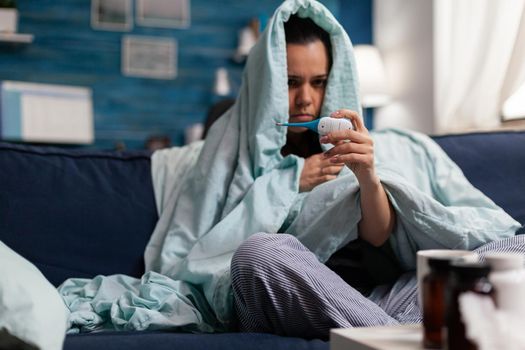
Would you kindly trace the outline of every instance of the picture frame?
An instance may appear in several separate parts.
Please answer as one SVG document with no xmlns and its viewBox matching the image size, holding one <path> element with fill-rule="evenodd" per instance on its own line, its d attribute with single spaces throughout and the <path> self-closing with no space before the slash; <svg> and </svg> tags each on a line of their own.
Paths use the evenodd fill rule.
<svg viewBox="0 0 525 350">
<path fill-rule="evenodd" d="M 136 20 L 139 25 L 152 27 L 173 28 L 188 28 L 191 22 L 190 17 L 190 0 L 136 0 Z"/>
<path fill-rule="evenodd" d="M 132 0 L 91 0 L 91 25 L 93 29 L 101 30 L 130 31 L 133 27 L 132 4 Z"/>
<path fill-rule="evenodd" d="M 174 79 L 177 75 L 177 42 L 174 38 L 125 35 L 122 40 L 122 72 L 125 76 L 150 78 L 159 79 Z"/>
</svg>

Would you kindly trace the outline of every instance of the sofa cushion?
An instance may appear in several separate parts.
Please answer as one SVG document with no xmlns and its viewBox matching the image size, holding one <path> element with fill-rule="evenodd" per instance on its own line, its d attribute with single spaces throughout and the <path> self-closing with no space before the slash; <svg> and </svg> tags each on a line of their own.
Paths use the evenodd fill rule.
<svg viewBox="0 0 525 350">
<path fill-rule="evenodd" d="M 55 286 L 70 277 L 93 277 L 98 274 L 109 275 L 119 273 L 140 277 L 144 271 L 143 252 L 158 218 L 151 181 L 149 153 L 140 152 L 112 152 L 0 143 L 0 240 L 36 265 Z"/>
<path fill-rule="evenodd" d="M 465 175 L 471 182 L 475 186 L 489 197 L 523 225 L 525 224 L 525 131 L 504 131 L 498 132 L 471 133 L 455 135 L 435 136 L 434 139 L 462 169 Z"/>
<path fill-rule="evenodd" d="M 151 348 L 154 343 L 154 350 L 170 350 L 175 349 L 194 350 L 221 350 L 240 349 L 247 350 L 266 349 L 277 350 L 284 349 L 329 350 L 329 343 L 319 340 L 307 340 L 299 338 L 283 337 L 269 334 L 253 333 L 196 334 L 191 334 L 167 332 L 148 332 L 108 332 L 68 335 L 64 344 L 64 350 L 90 350 L 94 349 L 117 350 L 139 350 Z"/>
</svg>

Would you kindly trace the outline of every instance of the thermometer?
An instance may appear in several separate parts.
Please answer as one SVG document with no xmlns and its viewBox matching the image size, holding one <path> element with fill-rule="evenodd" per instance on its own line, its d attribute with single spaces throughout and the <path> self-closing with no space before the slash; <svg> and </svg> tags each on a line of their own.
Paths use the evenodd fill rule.
<svg viewBox="0 0 525 350">
<path fill-rule="evenodd" d="M 277 123 L 276 125 L 280 126 L 301 127 L 305 127 L 323 136 L 333 131 L 344 130 L 349 129 L 353 129 L 353 126 L 350 120 L 343 118 L 339 118 L 323 117 L 309 122 L 295 123 Z"/>
</svg>

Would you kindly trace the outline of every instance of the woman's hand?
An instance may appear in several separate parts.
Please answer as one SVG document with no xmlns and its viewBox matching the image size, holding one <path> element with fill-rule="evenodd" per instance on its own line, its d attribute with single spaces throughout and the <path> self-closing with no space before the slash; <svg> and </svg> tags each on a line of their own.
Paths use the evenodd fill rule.
<svg viewBox="0 0 525 350">
<path fill-rule="evenodd" d="M 374 148 L 373 141 L 363 122 L 357 113 L 353 111 L 344 109 L 332 113 L 331 117 L 336 118 L 346 118 L 352 121 L 355 130 L 344 130 L 332 132 L 320 139 L 321 143 L 330 143 L 335 146 L 324 154 L 325 158 L 334 164 L 344 163 L 347 167 L 351 169 L 356 176 L 359 182 L 361 187 L 380 183 L 375 173 L 374 162 Z"/>
<path fill-rule="evenodd" d="M 396 215 L 383 187 L 375 172 L 374 161 L 374 146 L 373 141 L 362 121 L 356 112 L 348 110 L 340 110 L 330 115 L 335 118 L 347 118 L 351 120 L 355 130 L 344 130 L 332 132 L 321 138 L 320 142 L 334 144 L 333 148 L 324 153 L 326 159 L 335 164 L 342 162 L 350 168 L 358 179 L 360 187 L 361 219 L 358 225 L 359 237 L 375 246 L 381 246 L 387 240 L 395 225 Z"/>
<path fill-rule="evenodd" d="M 344 165 L 343 163 L 332 162 L 321 153 L 319 154 L 315 154 L 305 159 L 305 163 L 301 175 L 299 188 L 300 192 L 305 192 L 310 191 L 319 184 L 335 179 Z"/>
</svg>

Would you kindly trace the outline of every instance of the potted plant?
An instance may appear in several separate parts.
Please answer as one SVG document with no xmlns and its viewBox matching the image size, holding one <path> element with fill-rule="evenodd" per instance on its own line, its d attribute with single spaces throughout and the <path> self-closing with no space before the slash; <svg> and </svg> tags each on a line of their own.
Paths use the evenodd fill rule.
<svg viewBox="0 0 525 350">
<path fill-rule="evenodd" d="M 18 16 L 18 12 L 16 6 L 16 0 L 0 0 L 0 33 L 16 33 L 17 29 Z"/>
</svg>

